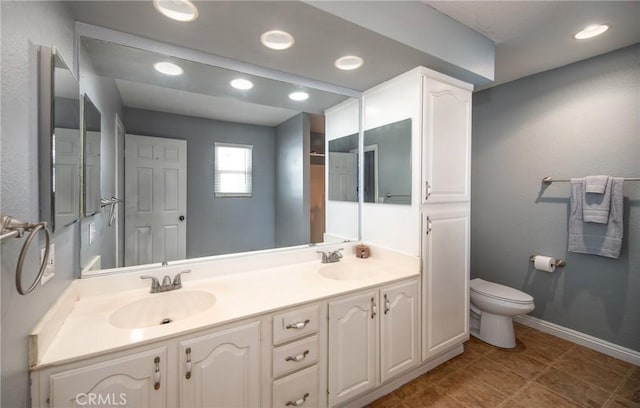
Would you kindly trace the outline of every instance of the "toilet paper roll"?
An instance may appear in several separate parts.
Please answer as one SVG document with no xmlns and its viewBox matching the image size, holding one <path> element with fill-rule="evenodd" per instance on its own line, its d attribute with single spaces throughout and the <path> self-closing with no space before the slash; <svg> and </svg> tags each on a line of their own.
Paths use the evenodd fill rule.
<svg viewBox="0 0 640 408">
<path fill-rule="evenodd" d="M 534 265 L 535 269 L 546 272 L 554 272 L 556 268 L 555 262 L 556 262 L 555 258 L 548 257 L 539 255 L 534 256 Z"/>
</svg>

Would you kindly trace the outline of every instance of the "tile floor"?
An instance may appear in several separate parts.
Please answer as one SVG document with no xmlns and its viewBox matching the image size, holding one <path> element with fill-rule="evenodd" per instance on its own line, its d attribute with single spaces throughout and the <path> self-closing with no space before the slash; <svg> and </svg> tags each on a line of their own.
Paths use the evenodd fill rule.
<svg viewBox="0 0 640 408">
<path fill-rule="evenodd" d="M 559 338 L 516 323 L 517 345 L 515 349 L 507 350 L 496 348 L 480 341 L 473 337 L 466 343 L 464 353 L 407 384 L 371 404 L 370 408 L 457 407 L 488 408 L 492 407 L 509 408 L 628 407 L 640 408 L 640 368 Z"/>
</svg>

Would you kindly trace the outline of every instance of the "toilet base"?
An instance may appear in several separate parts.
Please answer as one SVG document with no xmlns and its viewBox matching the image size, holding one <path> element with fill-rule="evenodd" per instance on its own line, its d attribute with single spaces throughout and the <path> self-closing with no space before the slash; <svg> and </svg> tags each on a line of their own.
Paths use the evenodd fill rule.
<svg viewBox="0 0 640 408">
<path fill-rule="evenodd" d="M 474 323 L 472 318 L 471 320 L 470 334 L 489 344 L 502 348 L 514 348 L 516 345 L 515 335 L 513 327 L 513 322 L 511 316 L 498 315 L 486 312 L 481 312 L 479 316 L 479 326 L 477 320 Z"/>
</svg>

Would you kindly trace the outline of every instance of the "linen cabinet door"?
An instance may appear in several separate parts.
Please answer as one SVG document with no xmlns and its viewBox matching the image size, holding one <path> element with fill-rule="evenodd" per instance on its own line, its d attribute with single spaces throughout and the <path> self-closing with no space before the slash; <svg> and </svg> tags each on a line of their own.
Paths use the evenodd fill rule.
<svg viewBox="0 0 640 408">
<path fill-rule="evenodd" d="M 471 91 L 425 77 L 423 83 L 423 143 L 422 166 L 423 170 L 422 203 L 426 204 L 450 202 L 470 202 L 471 130 Z"/>
<path fill-rule="evenodd" d="M 423 215 L 423 267 L 422 360 L 437 355 L 468 339 L 469 335 L 469 253 L 470 238 L 468 205 L 460 205 L 455 208 L 448 207 L 440 210 L 431 209 Z"/>
<path fill-rule="evenodd" d="M 358 294 L 334 301 L 329 303 L 329 405 L 333 406 L 343 402 L 365 391 L 375 388 L 377 384 L 378 356 L 378 290 Z"/>
<path fill-rule="evenodd" d="M 413 280 L 382 288 L 380 297 L 381 321 L 380 351 L 381 361 L 381 381 L 383 382 L 417 365 L 420 360 L 419 353 L 419 313 L 418 280 Z"/>
<path fill-rule="evenodd" d="M 207 335 L 180 342 L 179 348 L 180 374 L 179 390 L 180 406 L 192 408 L 241 408 L 258 407 L 260 403 L 260 322 L 255 322 L 232 328 L 219 330 Z"/>
<path fill-rule="evenodd" d="M 111 407 L 115 406 L 149 408 L 167 407 L 167 351 L 164 347 L 104 362 L 54 374 L 49 377 L 50 385 L 50 406 L 58 408 L 91 406 L 96 407 Z"/>
</svg>

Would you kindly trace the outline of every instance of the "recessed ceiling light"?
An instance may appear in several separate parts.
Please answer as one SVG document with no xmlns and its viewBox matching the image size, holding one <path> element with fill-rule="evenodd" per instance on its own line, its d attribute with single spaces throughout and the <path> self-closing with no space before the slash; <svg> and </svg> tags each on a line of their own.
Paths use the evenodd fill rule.
<svg viewBox="0 0 640 408">
<path fill-rule="evenodd" d="M 254 84 L 250 81 L 246 79 L 240 78 L 238 78 L 231 81 L 230 80 L 230 84 L 233 88 L 241 90 L 247 90 L 253 88 Z"/>
<path fill-rule="evenodd" d="M 153 4 L 157 11 L 171 19 L 182 22 L 190 22 L 196 20 L 199 15 L 197 8 L 190 0 L 153 0 Z"/>
<path fill-rule="evenodd" d="M 607 25 L 596 24 L 588 26 L 584 29 L 574 35 L 574 38 L 579 40 L 591 38 L 599 35 L 607 31 L 610 27 Z"/>
<path fill-rule="evenodd" d="M 166 75 L 175 76 L 183 74 L 183 69 L 179 66 L 173 63 L 169 62 L 159 62 L 154 64 L 154 67 L 157 71 Z"/>
<path fill-rule="evenodd" d="M 293 45 L 295 41 L 293 36 L 285 31 L 277 30 L 272 30 L 266 32 L 261 35 L 260 39 L 263 45 L 268 48 L 276 50 L 284 50 L 289 48 Z"/>
<path fill-rule="evenodd" d="M 345 70 L 354 70 L 359 68 L 363 65 L 364 61 L 361 57 L 352 55 L 347 56 L 340 57 L 335 61 L 335 65 L 338 69 Z"/>
<path fill-rule="evenodd" d="M 309 98 L 309 94 L 305 92 L 301 91 L 297 91 L 289 94 L 289 98 L 295 101 L 304 101 L 308 99 Z"/>
</svg>

